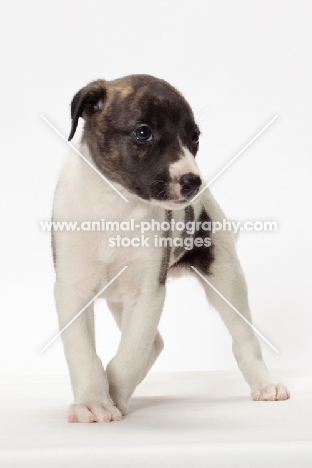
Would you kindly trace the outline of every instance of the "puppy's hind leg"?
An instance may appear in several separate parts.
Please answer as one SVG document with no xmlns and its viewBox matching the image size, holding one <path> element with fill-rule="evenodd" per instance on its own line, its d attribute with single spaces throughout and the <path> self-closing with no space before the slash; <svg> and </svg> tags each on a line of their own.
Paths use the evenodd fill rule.
<svg viewBox="0 0 312 468">
<path fill-rule="evenodd" d="M 158 330 L 157 329 L 156 334 L 153 342 L 149 357 L 146 366 L 139 379 L 139 384 L 145 378 L 149 371 L 156 361 L 163 349 L 164 345 L 163 339 Z M 119 329 L 122 330 L 122 316 L 123 308 L 122 303 L 118 302 L 107 301 L 107 305 L 112 314 Z"/>
<path fill-rule="evenodd" d="M 141 294 L 134 300 L 125 297 L 122 319 L 122 330 L 121 339 L 118 350 L 115 357 L 111 360 L 106 369 L 109 383 L 109 388 L 110 394 L 113 400 L 122 413 L 126 415 L 128 401 L 134 390 L 145 376 L 149 368 L 153 363 L 161 348 L 159 341 L 155 341 L 159 321 L 163 306 L 165 295 L 165 286 L 151 285 L 148 282 L 146 286 L 141 284 Z M 155 350 L 152 354 L 152 346 L 155 346 Z"/>
<path fill-rule="evenodd" d="M 164 343 L 163 339 L 158 330 L 157 330 L 153 343 L 149 358 L 145 368 L 141 375 L 139 382 L 140 384 L 144 378 L 145 378 L 149 371 L 156 361 L 158 357 L 162 351 L 164 347 Z"/>
</svg>

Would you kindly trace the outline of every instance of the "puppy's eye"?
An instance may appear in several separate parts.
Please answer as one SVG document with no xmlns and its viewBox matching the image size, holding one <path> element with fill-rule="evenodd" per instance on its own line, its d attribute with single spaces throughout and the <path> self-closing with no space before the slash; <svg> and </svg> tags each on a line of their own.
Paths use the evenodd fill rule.
<svg viewBox="0 0 312 468">
<path fill-rule="evenodd" d="M 197 145 L 199 142 L 199 131 L 196 130 L 193 135 L 192 138 L 192 143 L 193 145 Z"/>
<path fill-rule="evenodd" d="M 148 142 L 152 140 L 153 136 L 151 129 L 146 125 L 143 125 L 139 127 L 134 131 L 134 135 L 135 137 L 138 141 L 143 143 Z"/>
</svg>

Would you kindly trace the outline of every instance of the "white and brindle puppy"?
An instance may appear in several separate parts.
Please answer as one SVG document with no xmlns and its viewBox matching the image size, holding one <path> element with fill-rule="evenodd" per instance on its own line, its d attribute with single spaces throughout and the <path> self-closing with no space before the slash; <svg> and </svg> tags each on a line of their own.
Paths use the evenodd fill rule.
<svg viewBox="0 0 312 468">
<path fill-rule="evenodd" d="M 287 388 L 272 379 L 263 360 L 259 343 L 252 329 L 192 270 L 192 265 L 216 287 L 241 314 L 251 321 L 245 279 L 236 253 L 234 234 L 230 231 L 209 232 L 210 246 L 206 242 L 207 232 L 199 226 L 191 238 L 200 239 L 192 249 L 173 247 L 169 241 L 163 249 L 154 245 L 133 247 L 111 247 L 109 241 L 113 232 L 77 230 L 73 232 L 54 231 L 52 240 L 56 272 L 55 299 L 61 329 L 94 298 L 99 291 L 127 265 L 127 269 L 104 291 L 103 295 L 121 332 L 121 338 L 117 353 L 104 370 L 102 363 L 96 352 L 93 303 L 62 333 L 62 337 L 74 395 L 74 404 L 69 407 L 68 419 L 72 422 L 105 422 L 120 419 L 126 412 L 129 399 L 137 386 L 145 377 L 163 348 L 163 341 L 157 329 L 165 299 L 167 275 L 178 273 L 195 274 L 200 280 L 210 302 L 218 311 L 232 336 L 234 355 L 255 400 L 284 400 L 290 397 Z M 120 222 L 135 219 L 137 228 L 126 236 L 140 237 L 140 222 L 155 220 L 170 221 L 221 221 L 226 217 L 207 188 L 192 204 L 192 199 L 202 186 L 202 180 L 195 159 L 198 150 L 199 130 L 190 106 L 179 92 L 165 81 L 146 75 L 134 75 L 112 81 L 98 80 L 81 89 L 74 97 L 71 104 L 72 127 L 69 140 L 74 136 L 79 117 L 85 120 L 80 152 L 128 199 L 128 204 L 74 151 L 70 152 L 61 173 L 54 200 L 53 220 L 82 222 L 100 220 Z M 185 239 L 187 232 L 165 230 L 161 235 L 172 240 L 179 236 Z"/>
</svg>

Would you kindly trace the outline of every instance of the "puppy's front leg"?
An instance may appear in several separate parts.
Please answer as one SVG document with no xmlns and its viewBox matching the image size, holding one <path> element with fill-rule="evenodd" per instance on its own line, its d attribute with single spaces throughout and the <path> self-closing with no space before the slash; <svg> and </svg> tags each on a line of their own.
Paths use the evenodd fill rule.
<svg viewBox="0 0 312 468">
<path fill-rule="evenodd" d="M 94 323 L 93 304 L 78 317 L 74 321 L 62 334 L 62 336 L 66 358 L 69 369 L 74 396 L 74 404 L 69 407 L 68 417 L 70 422 L 107 422 L 111 420 L 120 420 L 121 416 L 120 412 L 113 404 L 109 395 L 107 378 L 100 359 L 96 353 L 94 335 Z M 94 293 L 86 294 L 82 294 L 78 287 L 73 286 L 71 282 L 65 282 L 57 281 L 54 288 L 56 305 L 59 319 L 60 330 L 67 325 L 70 320 L 91 300 Z"/>
<path fill-rule="evenodd" d="M 237 362 L 238 366 L 242 372 L 245 379 L 251 388 L 251 392 L 253 400 L 284 400 L 289 398 L 289 393 L 287 389 L 284 385 L 276 383 L 271 377 L 263 360 L 259 341 L 251 327 L 203 280 L 202 280 L 207 296 L 211 303 L 216 308 L 232 336 L 233 342 L 233 352 Z M 248 303 L 247 288 L 243 273 L 237 257 L 234 244 L 230 237 L 226 243 L 218 242 L 215 243 L 215 260 L 212 265 L 211 270 L 211 274 L 206 277 L 209 282 L 251 323 L 251 316 Z"/>
<path fill-rule="evenodd" d="M 122 413 L 126 415 L 128 401 L 136 387 L 146 375 L 152 353 L 152 350 L 157 332 L 157 328 L 163 307 L 165 296 L 165 286 L 159 286 L 155 288 L 141 287 L 141 294 L 134 303 L 129 297 L 129 300 L 125 299 L 123 306 L 122 323 L 121 329 L 122 331 L 120 344 L 115 357 L 111 360 L 106 369 L 109 382 L 109 388 L 110 394 L 113 400 Z"/>
</svg>

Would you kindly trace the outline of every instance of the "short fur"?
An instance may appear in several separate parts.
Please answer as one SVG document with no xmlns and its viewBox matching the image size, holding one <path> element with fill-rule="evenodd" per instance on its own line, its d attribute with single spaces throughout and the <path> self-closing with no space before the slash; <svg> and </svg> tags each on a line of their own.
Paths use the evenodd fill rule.
<svg viewBox="0 0 312 468">
<path fill-rule="evenodd" d="M 93 302 L 62 334 L 63 342 L 74 394 L 74 404 L 69 407 L 68 420 L 84 422 L 119 420 L 126 412 L 129 399 L 136 387 L 146 375 L 163 348 L 162 339 L 157 329 L 165 298 L 167 274 L 194 274 L 191 266 L 196 267 L 247 319 L 251 321 L 245 280 L 236 254 L 234 234 L 229 231 L 221 231 L 214 234 L 201 229 L 191 236 L 186 232 L 164 231 L 163 236 L 168 239 L 205 238 L 209 236 L 212 245 L 198 247 L 188 250 L 180 246 L 172 248 L 169 244 L 162 248 L 155 246 L 130 248 L 109 246 L 109 239 L 118 233 L 95 231 L 53 232 L 53 247 L 56 271 L 55 296 L 60 328 L 64 327 L 126 264 L 128 269 L 105 290 L 103 294 L 121 332 L 120 344 L 116 355 L 104 370 L 95 346 Z M 201 180 L 200 173 L 194 158 L 198 150 L 198 129 L 190 106 L 179 92 L 166 82 L 148 75 L 134 75 L 112 81 L 98 80 L 89 84 L 74 96 L 71 107 L 72 127 L 69 138 L 73 138 L 80 116 L 86 121 L 79 151 L 128 199 L 128 204 L 72 150 L 64 165 L 55 194 L 53 214 L 53 221 L 123 221 L 135 219 L 136 223 L 153 219 L 160 221 L 221 221 L 226 217 L 208 189 L 192 204 L 191 199 L 200 188 Z M 211 303 L 219 312 L 233 339 L 233 352 L 244 377 L 250 386 L 253 400 L 281 400 L 290 397 L 286 387 L 273 381 L 263 361 L 259 343 L 251 328 L 203 281 L 199 278 Z M 143 142 L 137 139 L 136 129 L 146 126 L 153 132 L 151 141 Z M 137 228 L 126 236 L 141 237 Z"/>
</svg>

